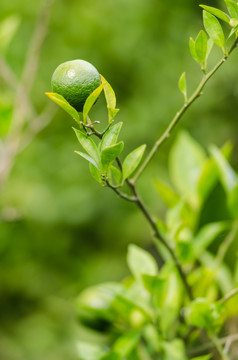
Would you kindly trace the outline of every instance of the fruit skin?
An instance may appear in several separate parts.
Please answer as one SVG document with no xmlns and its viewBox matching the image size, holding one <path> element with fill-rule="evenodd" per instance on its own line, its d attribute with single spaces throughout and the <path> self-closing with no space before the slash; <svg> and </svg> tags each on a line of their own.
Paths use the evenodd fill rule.
<svg viewBox="0 0 238 360">
<path fill-rule="evenodd" d="M 100 75 L 97 69 L 90 63 L 86 61 L 82 60 L 73 60 L 62 63 L 58 66 L 54 72 L 52 77 L 51 84 L 53 92 L 57 93 L 63 96 L 77 111 L 82 112 L 84 104 L 88 96 L 101 84 L 101 80 Z"/>
</svg>

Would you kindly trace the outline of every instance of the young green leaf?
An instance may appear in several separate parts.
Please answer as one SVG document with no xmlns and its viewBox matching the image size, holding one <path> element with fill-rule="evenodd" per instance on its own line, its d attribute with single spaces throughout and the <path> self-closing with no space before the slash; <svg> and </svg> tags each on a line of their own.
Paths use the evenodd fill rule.
<svg viewBox="0 0 238 360">
<path fill-rule="evenodd" d="M 222 305 L 218 303 L 212 303 L 207 300 L 208 299 L 202 298 L 196 298 L 189 306 L 188 317 L 188 321 L 193 325 L 198 327 L 203 328 L 212 333 L 217 332 L 219 331 L 222 324 Z"/>
<path fill-rule="evenodd" d="M 113 180 L 115 180 L 117 186 L 118 185 L 120 184 L 121 176 L 121 171 L 115 167 L 111 165 L 109 169 L 109 173 L 108 175 L 110 183 L 113 183 Z"/>
<path fill-rule="evenodd" d="M 86 120 L 89 113 L 92 107 L 100 95 L 105 85 L 103 82 L 99 87 L 94 90 L 88 97 L 83 107 L 83 120 L 85 124 L 86 122 Z"/>
<path fill-rule="evenodd" d="M 108 113 L 109 123 L 110 125 L 113 121 L 115 117 L 119 111 L 119 109 L 109 108 L 108 106 Z"/>
<path fill-rule="evenodd" d="M 180 196 L 175 192 L 168 186 L 162 182 L 158 179 L 155 181 L 156 188 L 160 196 L 167 206 L 172 207 L 178 204 L 180 200 Z"/>
<path fill-rule="evenodd" d="M 46 92 L 48 93 L 45 93 L 48 97 L 58 105 L 64 110 L 73 118 L 78 122 L 80 121 L 79 114 L 66 100 L 64 97 L 56 93 L 52 93 Z"/>
<path fill-rule="evenodd" d="M 112 146 L 105 147 L 101 153 L 101 162 L 103 171 L 107 171 L 108 168 L 116 158 L 122 152 L 124 145 L 124 143 L 122 142 L 117 143 L 119 144 L 110 145 Z"/>
<path fill-rule="evenodd" d="M 155 295 L 162 297 L 162 293 L 165 291 L 166 279 L 162 278 L 157 275 L 156 276 L 154 275 L 143 274 L 142 276 L 143 284 L 146 289 L 152 296 Z"/>
<path fill-rule="evenodd" d="M 225 51 L 224 48 L 225 42 L 223 30 L 219 22 L 215 16 L 204 10 L 203 11 L 203 18 L 204 26 L 208 34 L 211 38 L 218 46 L 222 48 L 223 52 Z"/>
<path fill-rule="evenodd" d="M 215 223 L 211 223 L 204 226 L 198 233 L 193 240 L 194 252 L 198 258 L 203 251 L 216 239 L 219 234 L 220 234 L 229 227 L 228 223 L 221 222 L 217 222 Z"/>
<path fill-rule="evenodd" d="M 98 166 L 94 159 L 90 157 L 90 156 L 85 153 L 79 152 L 80 151 L 75 151 L 75 153 L 79 155 L 85 159 L 90 163 L 96 167 L 98 170 Z"/>
<path fill-rule="evenodd" d="M 103 136 L 102 140 L 100 144 L 100 151 L 101 151 L 105 148 L 112 145 L 116 144 L 121 128 L 123 123 L 121 122 L 110 127 Z"/>
<path fill-rule="evenodd" d="M 192 240 L 180 240 L 176 242 L 176 253 L 179 260 L 181 264 L 191 263 L 194 259 L 194 252 L 193 245 L 191 241 Z"/>
<path fill-rule="evenodd" d="M 163 341 L 162 345 L 164 354 L 163 355 L 163 360 L 186 360 L 188 359 L 186 355 L 185 347 L 184 342 L 180 339 L 175 339 L 171 341 Z"/>
<path fill-rule="evenodd" d="M 237 2 L 236 2 L 232 0 L 224 0 L 225 2 L 229 13 L 232 18 L 238 19 L 238 6 Z"/>
<path fill-rule="evenodd" d="M 134 150 L 129 154 L 127 156 L 124 161 L 122 166 L 123 176 L 124 179 L 128 178 L 135 170 L 139 164 L 143 156 L 146 146 L 147 145 L 142 145 Z"/>
<path fill-rule="evenodd" d="M 209 38 L 207 42 L 207 47 L 206 62 L 210 54 L 214 44 L 213 40 L 210 38 Z"/>
<path fill-rule="evenodd" d="M 130 270 L 134 276 L 136 278 L 140 280 L 141 280 L 141 276 L 144 274 L 151 275 L 157 275 L 158 271 L 158 267 L 156 262 L 152 255 L 138 246 L 131 244 L 128 249 L 127 262 Z"/>
<path fill-rule="evenodd" d="M 181 92 L 184 96 L 185 102 L 187 102 L 187 89 L 186 78 L 186 74 L 185 72 L 183 73 L 182 74 L 179 80 L 178 85 Z"/>
<path fill-rule="evenodd" d="M 97 165 L 98 167 L 100 162 L 100 157 L 98 149 L 92 138 L 88 136 L 80 130 L 73 128 L 73 129 L 75 132 L 79 142 L 84 149 L 95 161 Z"/>
<path fill-rule="evenodd" d="M 224 187 L 224 188 L 228 193 L 233 190 L 235 186 L 237 181 L 237 177 L 236 174 L 222 153 L 219 149 L 214 146 L 213 145 L 210 149 L 211 154 L 216 164 L 220 178 L 221 181 Z"/>
<path fill-rule="evenodd" d="M 198 202 L 198 194 L 197 192 L 198 182 L 202 172 L 204 164 L 206 160 L 206 155 L 204 149 L 185 131 L 180 133 L 173 145 L 169 155 L 169 168 L 171 177 L 174 184 L 178 191 L 183 197 L 189 201 L 192 206 L 197 206 Z"/>
<path fill-rule="evenodd" d="M 195 60 L 195 61 L 199 62 L 198 58 L 197 57 L 195 46 L 195 42 L 192 37 L 190 37 L 189 42 L 189 46 L 190 52 L 192 56 Z"/>
<path fill-rule="evenodd" d="M 228 23 L 230 22 L 230 17 L 224 12 L 216 8 L 204 5 L 200 5 L 200 7 L 201 7 L 208 12 L 218 18 Z"/>
<path fill-rule="evenodd" d="M 115 93 L 112 87 L 102 75 L 100 75 L 101 77 L 102 82 L 104 85 L 104 92 L 106 100 L 108 111 L 108 118 L 109 124 L 112 123 L 112 122 L 119 110 L 120 109 L 116 109 L 116 98 Z"/>
<path fill-rule="evenodd" d="M 110 108 L 115 109 L 116 105 L 116 98 L 115 93 L 113 89 L 109 83 L 107 81 L 101 74 L 101 80 L 104 85 L 104 90 L 107 106 Z"/>
<path fill-rule="evenodd" d="M 102 183 L 101 175 L 99 170 L 90 162 L 89 165 L 90 172 L 92 176 L 97 182 Z"/>
<path fill-rule="evenodd" d="M 128 357 L 132 351 L 137 345 L 139 341 L 140 337 L 140 332 L 138 331 L 130 331 L 132 332 L 127 332 L 117 339 L 113 347 L 113 349 L 116 353 L 120 355 L 120 359 L 123 359 L 128 358 Z"/>
<path fill-rule="evenodd" d="M 201 65 L 202 68 L 204 68 L 206 58 L 207 54 L 207 37 L 206 33 L 202 30 L 201 30 L 198 35 L 195 42 L 195 49 L 198 61 Z"/>
</svg>

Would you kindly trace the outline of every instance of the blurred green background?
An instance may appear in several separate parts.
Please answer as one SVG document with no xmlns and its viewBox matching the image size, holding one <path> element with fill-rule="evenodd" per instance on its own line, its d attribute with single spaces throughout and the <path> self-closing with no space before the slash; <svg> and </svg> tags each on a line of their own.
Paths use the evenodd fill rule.
<svg viewBox="0 0 238 360">
<path fill-rule="evenodd" d="M 75 321 L 72 300 L 84 287 L 103 281 L 120 279 L 128 273 L 125 256 L 128 243 L 134 242 L 150 249 L 151 243 L 151 233 L 135 206 L 123 202 L 107 189 L 101 188 L 90 176 L 88 165 L 73 152 L 79 145 L 71 128 L 74 124 L 68 115 L 61 110 L 57 110 L 49 125 L 36 135 L 32 142 L 14 158 L 12 169 L 1 192 L 0 205 L 1 212 L 0 233 L 0 358 L 4 360 L 75 359 L 74 340 L 81 335 Z M 120 111 L 117 120 L 125 122 L 120 136 L 125 142 L 124 154 L 145 142 L 149 149 L 182 103 L 182 97 L 177 88 L 178 77 L 186 70 L 190 92 L 194 89 L 201 76 L 198 66 L 189 55 L 188 40 L 191 35 L 194 39 L 203 24 L 198 0 L 172 0 L 168 2 L 157 0 L 54 0 L 46 36 L 41 48 L 36 75 L 29 97 L 39 113 L 50 101 L 43 93 L 51 90 L 50 82 L 53 71 L 62 62 L 77 58 L 89 61 L 106 77 L 115 90 Z M 188 111 L 178 129 L 185 128 L 205 147 L 213 142 L 220 147 L 227 139 L 231 139 L 235 147 L 232 163 L 237 169 L 238 163 L 237 153 L 238 70 L 237 66 L 238 52 L 233 55 L 204 90 L 205 95 Z M 3 48 L 1 56 L 20 80 L 37 19 L 44 2 L 26 0 L 0 1 L 0 22 L 14 14 L 15 23 L 19 22 L 19 26 L 7 49 Z M 146 202 L 158 216 L 164 212 L 156 193 L 154 181 L 157 177 L 167 180 L 167 154 L 176 135 L 174 133 L 157 156 L 139 182 L 140 191 Z M 0 76 L 0 152 L 3 148 L 11 122 L 17 90 Z M 105 102 L 101 98 L 92 111 L 94 120 L 106 121 Z M 207 5 L 223 7 L 223 1 L 207 1 Z M 211 59 L 212 64 L 221 55 L 218 48 Z"/>
</svg>

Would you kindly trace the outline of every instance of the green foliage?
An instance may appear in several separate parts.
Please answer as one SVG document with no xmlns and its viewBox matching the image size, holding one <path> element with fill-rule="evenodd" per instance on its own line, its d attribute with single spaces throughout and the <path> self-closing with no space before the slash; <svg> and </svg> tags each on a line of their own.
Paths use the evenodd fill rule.
<svg viewBox="0 0 238 360">
<path fill-rule="evenodd" d="M 211 14 L 220 19 L 228 23 L 230 22 L 230 18 L 227 14 L 220 10 L 216 8 L 204 5 L 200 5 L 202 8 Z"/>
<path fill-rule="evenodd" d="M 79 122 L 79 114 L 66 100 L 63 96 L 56 93 L 46 93 L 46 95 L 58 105 L 64 110 L 71 116 Z"/>
<path fill-rule="evenodd" d="M 199 226 L 199 220 L 202 214 L 207 197 L 213 192 L 219 180 L 228 198 L 230 191 L 230 176 L 226 174 L 234 173 L 226 158 L 230 153 L 230 148 L 227 144 L 220 150 L 212 146 L 211 155 L 207 155 L 203 149 L 188 133 L 182 132 L 178 137 L 169 154 L 171 178 L 172 184 L 178 188 L 180 195 L 159 180 L 156 180 L 156 186 L 160 196 L 168 207 L 166 220 L 163 224 L 163 236 L 170 241 L 174 249 L 177 259 L 189 268 L 189 282 L 196 295 L 194 299 L 189 300 L 184 294 L 183 285 L 175 267 L 162 247 L 157 243 L 159 254 L 164 258 L 164 263 L 159 269 L 154 257 L 149 253 L 136 245 L 130 245 L 128 249 L 127 262 L 132 275 L 124 281 L 118 284 L 117 291 L 110 302 L 103 306 L 104 321 L 110 319 L 106 328 L 108 333 L 118 332 L 117 338 L 111 346 L 110 351 L 106 350 L 102 358 L 123 359 L 127 357 L 132 360 L 137 360 L 144 350 L 150 357 L 158 354 L 162 359 L 188 360 L 187 350 L 180 334 L 186 332 L 185 319 L 188 326 L 205 330 L 209 337 L 219 333 L 228 319 L 228 315 L 232 305 L 222 303 L 219 299 L 219 293 L 224 294 L 236 285 L 235 277 L 230 269 L 224 264 L 219 264 L 219 259 L 226 243 L 232 241 L 231 237 L 236 228 L 236 216 L 231 220 L 227 221 L 209 222 Z M 203 194 L 198 185 L 202 178 L 205 183 L 210 177 L 213 173 L 212 180 Z M 212 254 L 212 246 L 215 242 L 220 244 L 217 260 Z M 209 354 L 192 358 L 196 360 L 204 360 L 212 358 Z M 85 323 L 81 307 L 80 321 Z M 99 307 L 100 315 L 95 318 L 102 320 L 101 306 Z M 90 311 L 94 317 L 96 312 L 92 307 Z M 186 154 L 189 154 L 189 164 L 186 163 Z M 203 172 L 208 163 L 210 170 Z M 189 196 L 185 194 L 185 190 L 190 191 Z M 193 168 L 193 176 L 189 175 Z M 184 185 L 182 179 L 188 181 Z M 179 321 L 179 314 L 183 318 Z M 154 327 L 154 322 L 159 325 Z"/>
<path fill-rule="evenodd" d="M 218 303 L 211 303 L 206 299 L 202 298 L 198 298 L 192 302 L 189 307 L 187 317 L 190 324 L 204 329 L 211 333 L 215 333 L 219 331 L 222 325 L 222 317 L 221 319 L 222 311 L 222 305 Z"/>
<path fill-rule="evenodd" d="M 187 197 L 192 206 L 197 206 L 198 201 L 199 201 L 197 192 L 198 182 L 201 175 L 202 170 L 205 163 L 205 153 L 198 143 L 193 140 L 188 133 L 184 132 L 179 135 L 173 146 L 170 153 L 169 162 L 170 171 L 172 179 L 179 193 L 186 199 Z"/>
<path fill-rule="evenodd" d="M 238 19 L 238 5 L 236 1 L 230 0 L 224 0 L 225 2 L 230 15 L 233 18 Z"/>
<path fill-rule="evenodd" d="M 131 176 L 131 174 L 135 171 L 139 164 L 143 156 L 146 146 L 147 145 L 141 145 L 141 146 L 132 151 L 130 154 L 128 154 L 124 161 L 122 166 L 123 178 L 126 179 Z"/>
<path fill-rule="evenodd" d="M 191 38 L 190 39 L 189 44 L 190 48 L 190 52 L 193 58 L 201 65 L 201 70 L 206 71 L 207 64 L 207 60 L 210 50 L 210 48 L 208 42 L 206 33 L 202 30 L 201 30 L 198 35 L 195 41 Z"/>
<path fill-rule="evenodd" d="M 225 40 L 223 30 L 219 22 L 216 18 L 215 16 L 204 10 L 203 13 L 203 18 L 204 26 L 208 34 L 211 38 L 218 46 L 222 48 L 223 52 L 225 51 L 224 47 L 225 43 Z"/>
<path fill-rule="evenodd" d="M 185 102 L 187 101 L 187 90 L 186 77 L 186 73 L 184 72 L 181 76 L 179 80 L 179 83 L 178 83 L 180 91 L 181 91 L 184 96 Z"/>
<path fill-rule="evenodd" d="M 105 85 L 103 84 L 102 84 L 92 92 L 88 97 L 83 107 L 83 117 L 84 123 L 86 123 L 87 117 L 89 112 L 94 104 L 97 100 L 101 93 Z"/>
<path fill-rule="evenodd" d="M 105 133 L 102 138 L 99 148 L 101 151 L 105 148 L 112 145 L 116 144 L 121 128 L 123 123 L 121 122 L 110 127 Z"/>
<path fill-rule="evenodd" d="M 76 1 L 71 8 L 83 10 L 74 12 L 67 8 L 68 32 L 74 34 L 74 39 L 64 34 L 55 41 L 61 55 L 73 58 L 79 52 L 93 56 L 87 49 L 89 43 L 103 71 L 110 73 L 111 80 L 118 92 L 121 106 L 126 101 L 123 114 L 128 131 L 123 135 L 133 141 L 132 152 L 120 159 L 124 142 L 117 140 L 123 123 L 113 124 L 117 112 L 115 91 L 102 75 L 101 84 L 86 100 L 81 120 L 78 112 L 57 94 L 49 93 L 49 97 L 75 119 L 81 130 L 75 129 L 76 136 L 84 152 L 75 151 L 87 161 L 93 178 L 99 183 L 114 190 L 119 196 L 132 202 L 142 211 L 152 229 L 156 247 L 148 246 L 149 252 L 130 244 L 127 259 L 131 275 L 121 282 L 103 284 L 84 290 L 78 297 L 75 305 L 80 325 L 72 337 L 77 339 L 78 358 L 88 360 L 145 360 L 149 359 L 186 360 L 197 354 L 193 359 L 208 360 L 211 356 L 197 350 L 204 340 L 200 338 L 201 328 L 209 336 L 217 333 L 218 340 L 230 326 L 230 318 L 237 315 L 236 299 L 225 300 L 231 293 L 226 294 L 237 285 L 237 247 L 238 185 L 236 172 L 230 164 L 230 149 L 228 145 L 220 149 L 212 145 L 207 153 L 187 132 L 181 132 L 170 152 L 168 179 L 163 168 L 150 170 L 155 180 L 160 199 L 156 199 L 152 184 L 135 188 L 135 183 L 162 143 L 167 139 L 183 113 L 202 93 L 206 82 L 224 61 L 235 46 L 232 42 L 237 36 L 237 2 L 226 1 L 230 17 L 220 10 L 203 5 L 205 32 L 201 30 L 195 40 L 190 39 L 190 52 L 204 73 L 202 80 L 191 96 L 187 96 L 187 78 L 190 72 L 183 73 L 179 81 L 179 88 L 184 96 L 184 105 L 142 163 L 145 145 L 137 147 L 146 130 L 152 133 L 160 132 L 179 101 L 171 91 L 169 79 L 175 77 L 183 55 L 183 65 L 186 60 L 182 42 L 173 41 L 174 59 L 160 54 L 170 54 L 170 41 L 164 41 L 167 29 L 176 29 L 176 38 L 181 39 L 176 15 L 183 3 L 174 1 L 168 9 L 166 2 L 155 2 L 152 6 L 140 0 L 132 6 L 130 2 L 119 3 L 115 2 L 100 4 L 100 12 L 95 0 L 86 6 Z M 29 303 L 23 303 L 20 313 L 20 323 L 16 330 L 16 338 L 28 333 L 22 352 L 0 337 L 1 356 L 5 358 L 70 358 L 63 350 L 63 334 L 59 335 L 57 355 L 51 353 L 51 338 L 57 322 L 59 328 L 68 331 L 72 314 L 64 314 L 57 302 L 63 296 L 72 298 L 86 283 L 95 283 L 98 278 L 118 278 L 127 271 L 114 260 L 119 258 L 119 251 L 128 240 L 141 242 L 146 239 L 144 223 L 133 212 L 132 207 L 119 207 L 114 211 L 110 195 L 102 199 L 100 187 L 92 187 L 82 164 L 76 160 L 69 161 L 65 124 L 55 121 L 30 150 L 21 157 L 14 174 L 3 197 L 3 204 L 12 203 L 21 209 L 19 198 L 24 198 L 25 207 L 13 225 L 13 230 L 5 230 L 4 216 L 10 209 L 2 209 L 1 238 L 9 235 L 14 249 L 11 262 L 7 258 L 11 244 L 4 239 L 0 244 L 0 251 L 3 268 L 1 275 L 3 290 L 7 287 L 7 296 L 3 298 L 2 315 L 8 306 L 16 312 L 22 296 L 29 295 Z M 38 123 L 31 120 L 31 111 L 41 106 L 41 87 L 54 65 L 55 49 L 46 48 L 48 66 L 42 66 L 35 92 L 31 95 L 28 85 L 19 102 L 11 95 L 16 108 L 6 103 L 5 84 L 6 78 L 10 79 L 11 89 L 17 88 L 23 54 L 27 53 L 26 49 L 20 54 L 13 52 L 27 32 L 28 22 L 24 22 L 25 30 L 21 29 L 7 57 L 16 69 L 17 77 L 5 72 L 0 108 L 1 134 L 8 135 L 0 144 L 5 153 L 4 145 L 18 133 L 28 141 L 45 122 L 45 113 L 40 114 Z M 193 132 L 207 144 L 211 121 L 204 115 L 206 108 L 203 101 L 204 110 L 200 109 L 198 122 L 194 123 Z M 227 96 L 225 110 L 212 109 L 216 122 L 212 134 L 214 140 L 219 132 L 223 135 L 228 132 L 218 129 L 222 112 L 228 119 L 234 109 L 233 96 Z M 225 54 L 216 67 L 209 71 L 208 57 L 214 42 L 223 49 Z M 25 312 L 39 313 L 39 308 L 51 307 L 50 321 L 25 321 Z M 101 99 L 97 102 L 99 111 L 95 122 L 93 106 L 103 89 L 109 114 L 105 124 L 99 121 L 102 114 Z M 33 229 L 42 230 L 42 219 L 37 216 L 41 213 L 48 225 L 51 221 L 59 231 L 46 236 Z M 8 27 L 8 34 L 0 46 L 4 53 L 7 49 L 17 26 L 16 18 Z M 29 100 L 30 106 L 20 122 L 10 126 L 11 112 L 20 114 Z M 57 5 L 49 34 L 59 27 L 57 17 L 65 6 L 63 2 Z M 153 217 L 138 192 L 146 190 L 147 202 L 151 202 L 157 212 Z M 134 48 L 133 27 L 139 27 L 138 40 L 142 34 L 147 40 Z M 28 155 L 34 167 L 26 186 L 29 172 L 24 164 Z M 27 251 L 21 243 L 27 231 L 32 240 Z M 227 38 L 217 18 L 232 28 Z M 101 260 L 101 241 L 106 243 L 108 254 Z M 59 291 L 51 297 L 45 289 L 54 285 Z M 161 47 L 160 53 L 150 46 L 153 37 Z M 234 94 L 232 81 L 226 81 L 226 90 Z M 169 66 L 170 78 L 157 70 Z M 46 244 L 34 247 L 37 235 Z M 88 226 L 82 236 L 79 225 L 84 222 Z M 14 356 L 4 354 L 4 347 L 12 349 Z M 138 59 L 137 66 L 131 66 L 131 55 Z M 90 250 L 85 256 L 83 237 Z M 19 235 L 18 229 L 25 224 L 27 228 Z M 126 9 L 122 22 L 120 18 L 121 9 Z M 25 143 L 18 139 L 20 149 L 24 149 Z M 216 54 L 211 53 L 211 65 L 216 59 Z M 114 26 L 119 28 L 117 37 L 112 30 Z M 32 186 L 32 180 L 38 183 L 35 192 Z M 45 176 L 41 168 L 47 164 L 47 172 Z M 189 13 L 188 21 L 198 20 Z M 40 246 L 42 259 L 36 259 Z M 64 146 L 57 141 L 62 134 Z M 58 322 L 59 312 L 65 323 Z M 43 147 L 40 157 L 36 147 Z M 127 23 L 127 27 L 119 27 L 118 23 Z M 149 112 L 142 106 L 149 103 Z M 219 99 L 219 89 L 224 87 L 217 86 L 216 91 Z M 37 45 L 32 56 L 37 57 Z M 0 70 L 5 68 L 1 58 Z M 95 14 L 89 11 L 95 6 Z M 35 218 L 34 225 L 28 219 Z M 217 142 L 222 143 L 222 135 Z"/>
</svg>

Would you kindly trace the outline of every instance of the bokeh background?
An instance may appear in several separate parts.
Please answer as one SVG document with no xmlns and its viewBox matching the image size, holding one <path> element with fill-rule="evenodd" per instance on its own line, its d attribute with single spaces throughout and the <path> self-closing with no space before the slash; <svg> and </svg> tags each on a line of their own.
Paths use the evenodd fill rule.
<svg viewBox="0 0 238 360">
<path fill-rule="evenodd" d="M 48 1 L 24 0 L 1 0 L 0 7 L 0 70 L 0 154 L 4 155 L 5 144 L 9 141 L 9 132 L 13 130 L 13 144 L 19 140 L 20 145 L 11 159 L 11 167 L 0 189 L 0 360 L 51 360 L 76 359 L 74 342 L 81 333 L 75 319 L 72 299 L 85 287 L 102 281 L 119 280 L 128 273 L 125 256 L 128 244 L 132 242 L 151 249 L 151 233 L 137 209 L 117 198 L 110 190 L 100 187 L 90 176 L 88 165 L 73 152 L 79 145 L 71 128 L 74 124 L 68 115 L 49 102 L 44 93 L 51 90 L 50 82 L 53 71 L 62 62 L 78 58 L 86 60 L 95 65 L 111 84 L 116 92 L 118 105 L 121 110 L 117 119 L 124 122 L 121 137 L 125 142 L 124 154 L 145 142 L 150 148 L 182 103 L 182 97 L 177 88 L 178 78 L 186 69 L 189 91 L 192 91 L 201 78 L 199 67 L 192 59 L 189 53 L 188 43 L 189 35 L 195 38 L 202 25 L 201 9 L 197 0 L 172 0 L 168 2 L 160 0 L 62 0 Z M 220 146 L 229 138 L 234 144 L 232 163 L 237 170 L 238 92 L 238 53 L 234 54 L 206 87 L 205 94 L 186 114 L 178 129 L 185 128 L 205 147 L 212 143 Z M 155 214 L 160 215 L 164 211 L 155 189 L 154 182 L 157 177 L 167 179 L 167 155 L 175 137 L 174 133 L 154 159 L 147 171 L 140 180 L 139 187 L 142 195 Z M 38 115 L 49 108 L 48 120 L 20 112 L 26 96 Z M 93 120 L 106 121 L 105 101 L 101 98 L 92 111 Z M 206 0 L 207 5 L 223 7 L 223 1 Z M 210 60 L 212 64 L 221 55 L 218 48 Z M 33 37 L 37 25 L 40 29 L 39 34 L 42 38 Z M 38 127 L 31 126 L 36 117 Z M 27 65 L 26 59 L 33 61 Z"/>
</svg>

